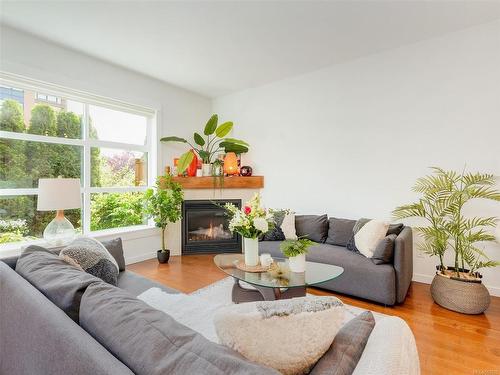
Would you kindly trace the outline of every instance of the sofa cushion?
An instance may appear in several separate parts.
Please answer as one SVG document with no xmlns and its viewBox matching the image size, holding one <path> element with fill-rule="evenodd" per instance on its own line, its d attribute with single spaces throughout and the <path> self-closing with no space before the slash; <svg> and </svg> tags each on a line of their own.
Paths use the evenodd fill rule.
<svg viewBox="0 0 500 375">
<path fill-rule="evenodd" d="M 281 228 L 285 237 L 285 239 L 296 240 L 297 238 L 296 228 L 295 223 L 295 214 L 293 213 L 289 213 L 284 216 L 281 226 Z"/>
<path fill-rule="evenodd" d="M 386 235 L 391 235 L 393 234 L 397 236 L 401 233 L 404 228 L 404 224 L 402 223 L 398 223 L 394 224 L 390 224 Z"/>
<path fill-rule="evenodd" d="M 116 285 L 119 269 L 117 262 L 107 249 L 96 239 L 88 237 L 79 237 L 59 252 L 59 257 L 65 261 L 80 268 L 84 271 L 99 278 L 108 283 Z"/>
<path fill-rule="evenodd" d="M 371 258 L 374 264 L 380 264 L 389 263 L 393 260 L 394 246 L 394 242 L 397 236 L 394 233 L 383 238 L 379 243 L 375 249 Z"/>
<path fill-rule="evenodd" d="M 287 213 L 287 210 L 272 210 L 274 224 L 274 228 L 259 237 L 259 241 L 281 241 L 285 240 L 285 236 L 281 227 L 284 219 Z"/>
<path fill-rule="evenodd" d="M 328 234 L 328 219 L 326 214 L 322 215 L 296 215 L 295 220 L 295 224 L 296 232 L 297 236 L 302 237 L 306 237 L 313 241 L 321 243 L 325 242 Z"/>
<path fill-rule="evenodd" d="M 0 264 L 0 374 L 23 375 L 56 375 L 60 374 L 75 375 L 133 375 L 133 373 L 61 310 L 25 279 L 2 262 Z"/>
<path fill-rule="evenodd" d="M 344 325 L 337 334 L 330 348 L 316 364 L 309 375 L 351 375 L 353 372 L 363 352 L 370 335 L 375 325 L 375 321 L 373 315 L 370 311 L 365 311 Z"/>
<path fill-rule="evenodd" d="M 16 265 L 16 271 L 42 293 L 51 301 L 68 315 L 72 319 L 78 323 L 78 318 L 81 298 L 86 288 L 93 283 L 100 282 L 101 280 L 65 262 L 52 252 L 42 247 L 32 245 L 25 249 L 20 256 Z"/>
<path fill-rule="evenodd" d="M 221 345 L 212 343 L 199 334 L 177 322 L 170 316 L 149 306 L 125 291 L 100 281 L 88 287 L 82 299 L 80 314 L 80 325 L 137 375 L 194 374 L 277 374 L 273 370 L 248 362 L 235 352 Z"/>
<path fill-rule="evenodd" d="M 329 218 L 328 236 L 325 242 L 329 244 L 341 246 L 346 246 L 348 242 L 353 236 L 353 229 L 356 223 L 355 220 L 344 219 L 334 218 Z"/>
</svg>

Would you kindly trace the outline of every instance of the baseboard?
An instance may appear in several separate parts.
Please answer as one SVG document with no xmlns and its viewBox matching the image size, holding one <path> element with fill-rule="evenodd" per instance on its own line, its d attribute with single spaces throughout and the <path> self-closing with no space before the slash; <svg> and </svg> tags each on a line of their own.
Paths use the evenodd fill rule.
<svg viewBox="0 0 500 375">
<path fill-rule="evenodd" d="M 139 262 L 150 259 L 156 258 L 156 251 L 154 251 L 154 252 L 137 255 L 129 257 L 125 257 L 125 262 L 127 265 Z"/>
<path fill-rule="evenodd" d="M 433 275 L 418 274 L 414 274 L 412 280 L 418 282 L 429 284 L 431 284 L 433 277 Z M 485 285 L 492 296 L 500 297 L 500 287 L 491 286 Z"/>
</svg>

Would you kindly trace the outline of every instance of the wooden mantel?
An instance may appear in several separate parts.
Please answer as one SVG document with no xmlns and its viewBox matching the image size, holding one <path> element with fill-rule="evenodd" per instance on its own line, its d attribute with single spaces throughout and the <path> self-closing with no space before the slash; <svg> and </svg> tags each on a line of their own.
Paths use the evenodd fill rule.
<svg viewBox="0 0 500 375">
<path fill-rule="evenodd" d="M 222 189 L 259 189 L 264 187 L 264 176 L 251 176 L 247 177 L 239 176 L 232 176 L 228 177 L 224 177 Z M 185 189 L 214 189 L 214 177 L 173 177 L 172 180 L 180 184 Z M 220 189 L 220 181 L 216 180 L 216 188 Z"/>
</svg>

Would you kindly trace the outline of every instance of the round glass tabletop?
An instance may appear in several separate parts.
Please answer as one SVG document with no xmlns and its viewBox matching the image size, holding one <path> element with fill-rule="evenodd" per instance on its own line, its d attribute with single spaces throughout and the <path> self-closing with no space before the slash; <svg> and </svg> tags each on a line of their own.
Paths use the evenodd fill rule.
<svg viewBox="0 0 500 375">
<path fill-rule="evenodd" d="M 343 273 L 344 269 L 338 266 L 307 261 L 306 264 L 306 271 L 302 273 L 291 272 L 288 266 L 288 260 L 281 258 L 273 258 L 279 266 L 278 270 L 263 272 L 248 272 L 241 270 L 236 267 L 236 262 L 244 262 L 244 254 L 219 254 L 214 257 L 214 261 L 218 268 L 219 268 L 227 274 L 241 281 L 258 286 L 274 288 L 287 288 L 311 286 L 331 280 L 339 276 Z"/>
</svg>

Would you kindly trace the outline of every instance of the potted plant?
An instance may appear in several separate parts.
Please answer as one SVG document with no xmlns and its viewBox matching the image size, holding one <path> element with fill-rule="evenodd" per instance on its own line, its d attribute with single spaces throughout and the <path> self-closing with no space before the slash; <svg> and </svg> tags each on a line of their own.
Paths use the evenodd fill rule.
<svg viewBox="0 0 500 375">
<path fill-rule="evenodd" d="M 305 272 L 306 260 L 305 256 L 308 252 L 310 246 L 314 245 L 314 242 L 306 238 L 301 237 L 296 240 L 287 240 L 283 241 L 280 245 L 280 249 L 285 256 L 288 257 L 290 270 L 293 272 Z"/>
<path fill-rule="evenodd" d="M 496 224 L 496 217 L 466 217 L 463 212 L 464 205 L 472 199 L 484 199 L 500 201 L 500 192 L 494 188 L 494 177 L 490 174 L 459 173 L 432 167 L 434 174 L 418 179 L 413 190 L 421 195 L 419 200 L 414 203 L 397 207 L 393 212 L 395 218 L 400 219 L 412 217 L 420 217 L 425 219 L 429 225 L 416 228 L 423 238 L 420 247 L 427 255 L 439 257 L 439 265 L 431 286 L 431 293 L 435 302 L 444 307 L 454 311 L 471 314 L 481 313 L 489 307 L 490 299 L 488 291 L 481 281 L 482 276 L 478 270 L 482 268 L 499 266 L 500 262 L 490 260 L 480 247 L 496 239 L 490 231 Z M 454 264 L 446 267 L 444 259 L 446 252 L 452 252 Z"/>
<path fill-rule="evenodd" d="M 227 203 L 224 207 L 227 213 L 230 218 L 229 223 L 229 228 L 231 232 L 240 234 L 243 238 L 244 242 L 244 248 L 245 264 L 248 266 L 256 266 L 259 264 L 258 243 L 258 237 L 268 232 L 274 225 L 273 214 L 261 207 L 261 200 L 259 194 L 255 194 L 252 199 L 248 202 L 240 209 L 233 204 Z"/>
<path fill-rule="evenodd" d="M 159 140 L 162 142 L 177 142 L 189 144 L 194 152 L 199 156 L 202 161 L 202 172 L 203 176 L 212 176 L 212 168 L 211 164 L 215 156 L 222 151 L 226 152 L 234 152 L 239 154 L 248 152 L 248 144 L 241 140 L 227 137 L 233 127 L 233 122 L 226 122 L 218 125 L 218 115 L 214 113 L 208 121 L 205 126 L 203 133 L 205 137 L 195 131 L 193 136 L 194 144 L 183 138 L 175 136 L 164 137 Z M 179 173 L 183 173 L 188 167 L 194 158 L 194 154 L 190 150 L 180 156 L 177 166 Z"/>
<path fill-rule="evenodd" d="M 183 193 L 181 185 L 173 181 L 171 176 L 166 175 L 157 179 L 155 188 L 148 189 L 145 193 L 145 211 L 148 216 L 153 218 L 156 226 L 161 229 L 161 239 L 162 249 L 157 251 L 157 256 L 159 263 L 168 263 L 171 251 L 166 248 L 165 237 L 165 232 L 168 224 L 176 222 L 181 218 L 182 214 L 181 208 L 183 200 Z"/>
</svg>

